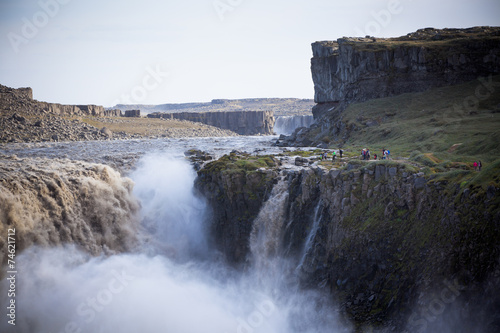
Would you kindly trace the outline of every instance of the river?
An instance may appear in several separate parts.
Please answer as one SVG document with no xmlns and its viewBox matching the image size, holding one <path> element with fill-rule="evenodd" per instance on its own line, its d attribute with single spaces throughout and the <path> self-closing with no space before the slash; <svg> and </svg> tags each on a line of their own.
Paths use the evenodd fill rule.
<svg viewBox="0 0 500 333">
<path fill-rule="evenodd" d="M 174 333 L 199 332 L 227 333 L 276 332 L 351 332 L 350 327 L 343 321 L 327 294 L 300 288 L 295 275 L 296 267 L 276 251 L 270 251 L 269 247 L 278 247 L 281 235 L 277 231 L 282 223 L 279 212 L 281 203 L 286 199 L 285 187 L 278 183 L 256 219 L 250 243 L 251 255 L 245 268 L 238 269 L 228 266 L 207 240 L 207 227 L 210 217 L 204 198 L 197 196 L 193 188 L 196 172 L 183 155 L 186 150 L 195 148 L 220 156 L 235 149 L 252 153 L 262 152 L 277 153 L 282 149 L 270 146 L 276 137 L 235 137 L 229 138 L 207 138 L 31 144 L 12 144 L 0 146 L 0 160 L 13 156 L 35 164 L 50 161 L 85 161 L 87 170 L 93 163 L 108 164 L 133 182 L 132 200 L 136 200 L 140 207 L 136 217 L 141 225 L 135 230 L 137 243 L 132 244 L 127 251 L 104 251 L 99 255 L 89 255 L 77 242 L 61 244 L 57 246 L 32 246 L 17 255 L 16 296 L 16 327 L 0 320 L 0 332 L 37 332 L 41 333 L 84 332 L 170 332 Z M 0 293 L 3 309 L 8 303 L 8 282 L 3 280 Z M 116 203 L 108 208 L 116 209 Z"/>
</svg>

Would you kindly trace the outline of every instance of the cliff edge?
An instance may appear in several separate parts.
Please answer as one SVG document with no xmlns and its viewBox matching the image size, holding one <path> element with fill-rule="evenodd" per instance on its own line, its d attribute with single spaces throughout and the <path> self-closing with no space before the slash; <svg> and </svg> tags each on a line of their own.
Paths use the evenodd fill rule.
<svg viewBox="0 0 500 333">
<path fill-rule="evenodd" d="M 396 38 L 377 38 L 373 37 L 357 38 L 342 37 L 334 41 L 320 41 L 312 44 L 313 57 L 310 62 L 315 91 L 315 105 L 312 110 L 316 124 L 309 129 L 301 129 L 277 144 L 281 146 L 316 146 L 334 143 L 343 145 L 357 128 L 345 122 L 345 118 L 355 105 L 404 96 L 396 102 L 402 103 L 391 107 L 390 115 L 398 115 L 400 107 L 410 107 L 413 114 L 418 117 L 422 110 L 431 110 L 435 113 L 456 114 L 458 109 L 473 109 L 478 114 L 495 110 L 492 97 L 498 96 L 497 82 L 492 82 L 500 72 L 500 27 L 475 27 L 464 29 L 441 29 L 427 28 Z M 415 95 L 450 87 L 443 97 L 449 105 L 444 105 L 439 109 L 414 103 Z M 375 117 L 377 125 L 386 121 L 388 112 L 381 110 Z M 459 86 L 470 83 L 473 87 L 467 90 Z M 469 113 L 464 113 L 462 117 L 468 117 Z M 366 109 L 372 109 L 371 105 L 367 105 Z M 388 100 L 386 104 L 395 104 Z"/>
</svg>

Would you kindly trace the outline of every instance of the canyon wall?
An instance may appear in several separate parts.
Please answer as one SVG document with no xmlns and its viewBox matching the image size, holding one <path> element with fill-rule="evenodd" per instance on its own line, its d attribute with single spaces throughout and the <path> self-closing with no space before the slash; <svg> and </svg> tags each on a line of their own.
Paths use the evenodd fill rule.
<svg viewBox="0 0 500 333">
<path fill-rule="evenodd" d="M 94 105 L 64 105 L 56 103 L 38 102 L 41 112 L 45 111 L 52 114 L 58 115 L 81 116 L 113 116 L 117 117 L 122 116 L 121 110 L 115 109 L 106 109 L 102 106 Z"/>
<path fill-rule="evenodd" d="M 197 187 L 208 200 L 214 212 L 212 231 L 214 242 L 231 263 L 243 264 L 248 260 L 250 231 L 263 202 L 268 199 L 273 185 L 285 180 L 288 196 L 284 211 L 285 222 L 277 236 L 284 245 L 278 251 L 295 263 L 295 270 L 305 287 L 319 289 L 330 294 L 353 320 L 361 324 L 395 321 L 398 331 L 420 332 L 424 324 L 432 327 L 431 322 L 421 320 L 423 315 L 417 309 L 425 309 L 433 299 L 435 290 L 441 290 L 451 283 L 459 286 L 460 301 L 455 302 L 453 309 L 476 316 L 471 327 L 462 322 L 455 332 L 477 329 L 474 325 L 490 325 L 481 331 L 490 332 L 500 327 L 500 317 L 496 311 L 499 298 L 490 296 L 500 291 L 500 246 L 497 240 L 500 236 L 500 187 L 491 185 L 485 189 L 473 184 L 461 185 L 454 179 L 427 177 L 412 164 L 387 161 L 372 163 L 353 162 L 342 170 L 307 167 L 299 170 L 275 168 L 257 169 L 252 171 L 228 170 L 221 161 L 210 163 L 198 173 Z"/>
<path fill-rule="evenodd" d="M 484 27 L 477 27 L 468 29 L 422 29 L 399 38 L 341 38 L 336 41 L 325 41 L 312 43 L 313 57 L 310 64 L 315 88 L 315 103 L 340 102 L 357 102 L 375 98 L 397 95 L 403 93 L 421 91 L 434 87 L 455 84 L 473 80 L 480 76 L 486 76 L 500 71 L 500 28 Z"/>
<path fill-rule="evenodd" d="M 148 117 L 155 118 L 160 118 L 186 120 L 196 122 L 200 122 L 209 125 L 233 131 L 241 135 L 259 135 L 257 134 L 268 135 L 273 134 L 273 129 L 275 121 L 272 111 L 222 111 L 220 112 L 192 112 L 170 113 L 156 113 L 148 114 Z"/>
</svg>

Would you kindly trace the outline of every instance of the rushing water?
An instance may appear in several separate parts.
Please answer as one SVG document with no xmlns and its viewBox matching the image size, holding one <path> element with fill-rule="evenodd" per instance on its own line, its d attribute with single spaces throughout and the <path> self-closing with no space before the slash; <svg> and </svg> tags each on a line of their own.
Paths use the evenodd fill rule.
<svg viewBox="0 0 500 333">
<path fill-rule="evenodd" d="M 287 200 L 286 186 L 283 180 L 276 185 L 255 222 L 251 243 L 252 265 L 242 272 L 226 266 L 206 240 L 206 229 L 209 219 L 204 199 L 196 196 L 193 187 L 196 174 L 182 155 L 186 149 L 195 148 L 211 152 L 217 155 L 236 149 L 252 152 L 264 150 L 271 152 L 278 148 L 270 148 L 271 137 L 153 140 L 51 144 L 3 145 L 0 154 L 24 157 L 63 158 L 113 164 L 122 159 L 130 159 L 129 177 L 135 182 L 133 194 L 141 203 L 140 216 L 139 243 L 129 253 L 92 257 L 81 251 L 77 244 L 48 248 L 31 247 L 17 257 L 18 272 L 16 284 L 17 320 L 15 328 L 4 321 L 0 322 L 0 332 L 34 332 L 45 333 L 68 332 L 212 332 L 216 333 L 235 332 L 343 332 L 348 330 L 339 323 L 334 307 L 324 295 L 300 289 L 294 277 L 295 265 L 281 255 L 280 246 L 283 218 L 281 211 Z M 3 281 L 0 299 L 5 305 L 7 283 Z"/>
<path fill-rule="evenodd" d="M 314 121 L 313 115 L 300 115 L 296 116 L 281 116 L 277 117 L 275 123 L 274 130 L 278 135 L 281 134 L 288 135 L 292 134 L 295 129 L 301 127 L 309 127 Z"/>
<path fill-rule="evenodd" d="M 104 141 L 88 141 L 53 143 L 26 143 L 0 144 L 0 154 L 23 157 L 65 158 L 97 163 L 124 165 L 128 163 L 134 163 L 142 156 L 147 153 L 159 153 L 168 154 L 175 157 L 182 157 L 185 150 L 196 149 L 209 152 L 219 157 L 233 150 L 247 151 L 251 153 L 265 149 L 271 153 L 280 151 L 280 149 L 271 146 L 271 142 L 275 141 L 277 137 L 273 136 L 240 136 L 234 137 L 182 138 L 147 140 L 149 139 Z"/>
</svg>

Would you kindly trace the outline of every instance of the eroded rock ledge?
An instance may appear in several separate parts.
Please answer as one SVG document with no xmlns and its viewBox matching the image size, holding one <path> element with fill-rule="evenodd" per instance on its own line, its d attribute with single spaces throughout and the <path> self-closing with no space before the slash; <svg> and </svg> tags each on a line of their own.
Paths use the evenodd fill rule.
<svg viewBox="0 0 500 333">
<path fill-rule="evenodd" d="M 312 44 L 313 56 L 310 64 L 315 88 L 315 103 L 342 102 L 347 103 L 365 101 L 369 99 L 392 96 L 408 92 L 422 91 L 434 87 L 456 84 L 473 80 L 480 76 L 486 76 L 500 71 L 500 27 L 476 27 L 467 29 L 422 29 L 402 37 L 394 38 L 340 38 L 335 41 L 321 41 Z"/>
<path fill-rule="evenodd" d="M 499 240 L 500 234 L 500 185 L 480 186 L 473 181 L 459 183 L 454 173 L 437 176 L 427 176 L 409 163 L 389 161 L 367 163 L 355 162 L 340 170 L 329 170 L 315 166 L 305 166 L 299 170 L 285 168 L 277 158 L 275 166 L 247 168 L 235 167 L 238 156 L 227 156 L 223 159 L 207 164 L 199 173 L 197 187 L 207 198 L 214 212 L 212 232 L 216 244 L 230 262 L 242 264 L 249 258 L 249 238 L 255 219 L 275 184 L 283 178 L 288 192 L 283 227 L 280 232 L 282 244 L 278 254 L 295 260 L 297 267 L 296 271 L 304 286 L 321 289 L 330 294 L 359 325 L 393 325 L 400 331 L 414 332 L 421 328 L 418 320 L 435 297 L 434 291 L 445 289 L 449 283 L 460 286 L 455 304 L 445 309 L 444 317 L 456 310 L 475 318 L 467 324 L 457 320 L 457 333 L 483 324 L 485 333 L 500 328 L 500 318 L 496 309 L 500 287 Z M 426 322 L 431 328 L 433 323 Z"/>
</svg>

